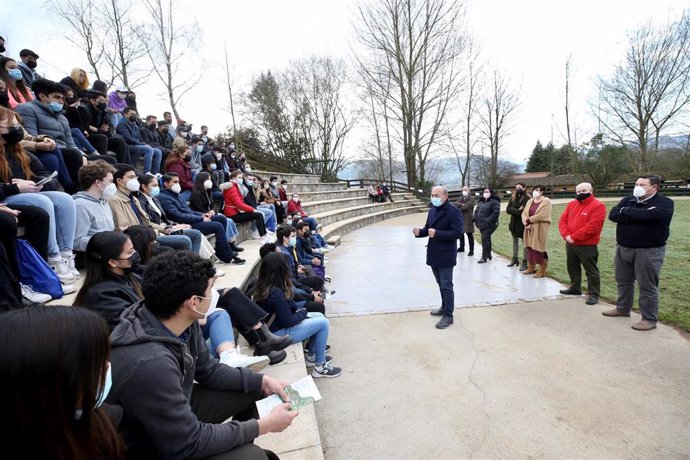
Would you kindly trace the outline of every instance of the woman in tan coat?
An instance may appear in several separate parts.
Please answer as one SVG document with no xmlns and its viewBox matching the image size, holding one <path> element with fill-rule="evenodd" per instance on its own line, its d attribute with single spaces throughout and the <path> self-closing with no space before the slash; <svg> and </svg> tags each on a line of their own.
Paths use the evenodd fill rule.
<svg viewBox="0 0 690 460">
<path fill-rule="evenodd" d="M 524 235 L 524 245 L 528 252 L 528 267 L 522 274 L 534 274 L 537 279 L 545 276 L 548 263 L 546 256 L 548 238 L 551 222 L 552 202 L 544 196 L 546 189 L 544 185 L 538 185 L 533 188 L 532 197 L 527 203 L 522 213 L 522 221 L 525 226 Z M 537 264 L 539 267 L 537 271 Z"/>
</svg>

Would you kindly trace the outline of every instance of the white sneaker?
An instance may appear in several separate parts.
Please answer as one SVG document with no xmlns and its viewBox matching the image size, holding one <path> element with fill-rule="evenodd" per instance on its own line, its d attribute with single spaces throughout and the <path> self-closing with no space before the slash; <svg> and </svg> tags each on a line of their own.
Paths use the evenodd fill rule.
<svg viewBox="0 0 690 460">
<path fill-rule="evenodd" d="M 260 239 L 261 237 L 257 229 L 252 232 L 251 238 L 254 239 Z"/>
<path fill-rule="evenodd" d="M 274 240 L 267 234 L 262 237 L 260 237 L 260 245 L 264 245 L 272 242 Z"/>
<path fill-rule="evenodd" d="M 68 295 L 77 291 L 76 287 L 73 285 L 63 285 L 62 287 L 63 293 L 64 295 Z"/>
<path fill-rule="evenodd" d="M 222 277 L 225 276 L 226 273 L 222 270 L 220 269 L 216 269 L 215 271 L 215 275 L 218 277 Z"/>
<path fill-rule="evenodd" d="M 27 299 L 33 302 L 38 303 L 45 303 L 51 300 L 52 298 L 50 295 L 34 291 L 29 285 L 20 284 L 21 288 L 22 296 Z"/>
<path fill-rule="evenodd" d="M 60 280 L 62 284 L 72 284 L 75 280 L 74 276 L 72 275 L 66 262 L 61 256 L 57 258 L 48 260 L 48 263 Z"/>
<path fill-rule="evenodd" d="M 241 354 L 239 348 L 231 350 L 227 350 L 221 353 L 219 357 L 220 362 L 228 366 L 237 368 L 240 367 L 247 367 L 255 371 L 259 371 L 269 364 L 269 358 L 266 356 L 257 356 L 255 357 L 245 356 Z"/>
<path fill-rule="evenodd" d="M 76 255 L 72 252 L 67 253 L 61 253 L 62 258 L 64 259 L 66 263 L 70 273 L 75 279 L 79 279 L 81 276 L 80 272 L 76 269 L 75 264 Z"/>
<path fill-rule="evenodd" d="M 324 278 L 325 281 L 330 283 L 332 281 L 332 277 L 328 275 L 324 276 Z"/>
</svg>

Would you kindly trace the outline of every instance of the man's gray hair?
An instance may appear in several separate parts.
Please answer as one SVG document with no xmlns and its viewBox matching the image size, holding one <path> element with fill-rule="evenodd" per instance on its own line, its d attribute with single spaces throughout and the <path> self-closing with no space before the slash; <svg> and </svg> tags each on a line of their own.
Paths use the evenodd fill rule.
<svg viewBox="0 0 690 460">
<path fill-rule="evenodd" d="M 440 185 L 435 185 L 432 189 L 433 191 L 433 188 L 440 188 L 442 190 L 443 194 L 448 195 L 448 191 L 446 186 Z"/>
<path fill-rule="evenodd" d="M 582 182 L 576 186 L 576 190 L 577 189 L 581 187 L 586 187 L 591 191 L 589 192 L 593 191 L 593 188 L 591 183 L 586 182 Z"/>
</svg>

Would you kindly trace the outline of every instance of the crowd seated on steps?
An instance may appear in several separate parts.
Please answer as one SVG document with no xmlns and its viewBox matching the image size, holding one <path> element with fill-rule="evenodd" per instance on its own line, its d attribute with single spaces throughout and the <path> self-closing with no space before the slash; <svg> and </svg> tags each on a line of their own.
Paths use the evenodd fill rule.
<svg viewBox="0 0 690 460">
<path fill-rule="evenodd" d="M 0 327 L 19 332 L 26 356 L 43 356 L 13 368 L 14 359 L 3 360 L 3 380 L 14 386 L 3 394 L 14 421 L 11 438 L 23 443 L 27 457 L 106 458 L 136 458 L 141 454 L 153 458 L 275 458 L 250 442 L 259 435 L 287 428 L 295 415 L 282 406 L 258 422 L 252 408 L 255 399 L 274 392 L 283 395 L 284 384 L 254 371 L 286 359 L 285 346 L 306 340 L 306 359 L 315 377 L 332 377 L 340 374 L 323 354 L 328 331 L 324 299 L 336 292 L 326 288 L 325 255 L 330 249 L 295 195 L 288 211 L 288 181 L 256 176 L 233 143 L 215 142 L 204 125 L 198 134 L 181 118 L 174 127 L 171 113 L 140 119 L 134 92 L 96 80 L 90 85 L 87 72 L 77 67 L 59 83 L 40 77 L 32 66 L 17 79 L 16 67 L 39 58 L 24 49 L 21 63 L 6 57 L 0 63 Z M 309 309 L 309 316 L 292 325 L 271 319 L 271 312 L 285 307 L 243 291 L 238 287 L 216 291 L 212 283 L 234 265 L 243 263 L 236 224 L 251 213 L 257 237 L 275 256 L 261 268 L 253 285 L 264 289 L 274 282 L 270 274 L 277 270 L 296 271 L 288 308 Z M 73 293 L 82 278 L 73 307 L 43 305 L 53 297 L 18 281 L 22 272 L 40 262 L 52 269 L 63 295 Z M 35 259 L 16 258 L 19 237 L 35 250 Z M 239 352 L 232 328 L 236 329 L 254 349 L 253 355 Z M 4 350 L 14 349 L 17 334 L 3 333 Z M 28 433 L 38 434 L 39 442 L 29 441 Z M 204 236 L 215 236 L 215 248 Z M 296 327 L 294 338 L 284 329 Z M 36 421 L 61 420 L 59 425 Z M 48 391 L 60 397 L 42 398 Z M 221 423 L 233 414 L 233 423 Z M 49 346 L 49 355 L 38 352 Z"/>
</svg>

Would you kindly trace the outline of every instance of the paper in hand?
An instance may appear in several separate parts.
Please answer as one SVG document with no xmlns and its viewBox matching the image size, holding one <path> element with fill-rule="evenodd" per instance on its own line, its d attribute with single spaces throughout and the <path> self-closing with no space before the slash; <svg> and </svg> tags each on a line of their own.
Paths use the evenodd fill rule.
<svg viewBox="0 0 690 460">
<path fill-rule="evenodd" d="M 317 388 L 313 379 L 311 376 L 307 376 L 285 387 L 286 392 L 290 398 L 291 410 L 298 410 L 315 402 L 321 399 L 321 395 Z M 255 402 L 259 413 L 259 417 L 262 418 L 269 414 L 273 408 L 283 403 L 280 397 L 275 394 Z"/>
</svg>

